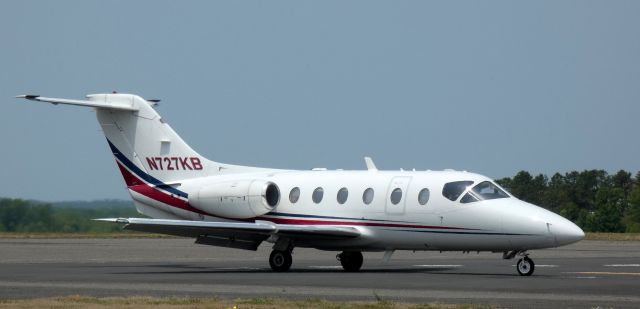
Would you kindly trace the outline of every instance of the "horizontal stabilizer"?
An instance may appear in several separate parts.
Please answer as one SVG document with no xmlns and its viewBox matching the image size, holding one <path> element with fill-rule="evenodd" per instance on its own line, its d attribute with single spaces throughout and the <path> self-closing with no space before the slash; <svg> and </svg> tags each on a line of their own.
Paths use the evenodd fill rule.
<svg viewBox="0 0 640 309">
<path fill-rule="evenodd" d="M 15 98 L 23 98 L 29 100 L 35 101 L 46 102 L 54 104 L 54 105 L 61 104 L 80 106 L 84 106 L 97 108 L 108 109 L 121 110 L 132 111 L 136 111 L 139 109 L 132 106 L 132 104 L 124 102 L 106 102 L 83 100 L 78 100 L 55 98 L 44 97 L 37 95 L 20 95 Z"/>
</svg>

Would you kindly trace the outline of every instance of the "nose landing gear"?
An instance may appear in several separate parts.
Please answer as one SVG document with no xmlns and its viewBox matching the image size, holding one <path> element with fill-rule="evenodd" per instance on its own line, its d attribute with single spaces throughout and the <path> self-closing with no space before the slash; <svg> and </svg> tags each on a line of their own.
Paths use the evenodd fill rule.
<svg viewBox="0 0 640 309">
<path fill-rule="evenodd" d="M 514 251 L 516 250 L 510 252 L 506 251 L 503 254 L 503 259 L 513 259 L 516 255 L 523 256 L 521 259 L 519 259 L 516 265 L 517 272 L 522 276 L 531 276 L 535 269 L 535 264 L 532 259 L 530 259 L 526 250 L 520 251 Z"/>
<path fill-rule="evenodd" d="M 516 266 L 518 273 L 522 276 L 531 276 L 533 273 L 535 269 L 535 264 L 532 259 L 530 259 L 527 255 L 519 260 L 518 261 Z"/>
</svg>

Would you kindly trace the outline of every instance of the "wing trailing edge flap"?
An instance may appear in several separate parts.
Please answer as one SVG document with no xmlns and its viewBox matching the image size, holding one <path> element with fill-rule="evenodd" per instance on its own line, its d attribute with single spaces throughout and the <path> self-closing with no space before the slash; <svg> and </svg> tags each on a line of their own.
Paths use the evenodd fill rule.
<svg viewBox="0 0 640 309">
<path fill-rule="evenodd" d="M 95 220 L 125 224 L 124 229 L 186 237 L 195 237 L 198 244 L 202 244 L 250 250 L 256 250 L 260 243 L 273 235 L 278 236 L 284 236 L 298 240 L 343 239 L 354 238 L 360 236 L 360 232 L 353 227 L 333 226 L 295 225 L 277 224 L 267 221 L 245 222 L 222 222 L 156 219 L 136 218 L 108 218 Z"/>
</svg>

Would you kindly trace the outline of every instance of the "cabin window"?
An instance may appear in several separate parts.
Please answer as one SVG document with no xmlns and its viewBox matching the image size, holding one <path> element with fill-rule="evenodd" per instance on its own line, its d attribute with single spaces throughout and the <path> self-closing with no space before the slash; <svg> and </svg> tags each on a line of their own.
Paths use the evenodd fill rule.
<svg viewBox="0 0 640 309">
<path fill-rule="evenodd" d="M 428 201 L 430 196 L 430 192 L 429 189 L 425 188 L 424 188 L 419 192 L 418 197 L 418 201 L 420 205 L 425 205 Z"/>
<path fill-rule="evenodd" d="M 337 194 L 337 200 L 339 204 L 343 204 L 347 201 L 348 195 L 348 189 L 345 187 L 344 187 L 340 189 Z"/>
<path fill-rule="evenodd" d="M 467 188 L 468 187 L 473 184 L 473 181 L 458 181 L 454 182 L 451 182 L 444 185 L 442 192 L 443 196 L 452 201 L 456 201 L 458 198 Z"/>
<path fill-rule="evenodd" d="M 367 188 L 363 193 L 363 198 L 362 196 L 363 202 L 367 205 L 368 205 L 373 201 L 374 195 L 374 190 L 371 188 Z"/>
<path fill-rule="evenodd" d="M 323 197 L 324 191 L 322 187 L 318 187 L 313 191 L 312 198 L 313 202 L 317 204 L 321 202 Z"/>
<path fill-rule="evenodd" d="M 396 205 L 401 201 L 402 197 L 402 190 L 399 188 L 395 188 L 392 192 L 390 196 L 391 203 L 394 205 Z"/>
<path fill-rule="evenodd" d="M 295 204 L 299 199 L 300 195 L 300 191 L 299 187 L 293 187 L 295 188 L 291 189 L 289 196 L 289 199 L 292 204 Z"/>
</svg>

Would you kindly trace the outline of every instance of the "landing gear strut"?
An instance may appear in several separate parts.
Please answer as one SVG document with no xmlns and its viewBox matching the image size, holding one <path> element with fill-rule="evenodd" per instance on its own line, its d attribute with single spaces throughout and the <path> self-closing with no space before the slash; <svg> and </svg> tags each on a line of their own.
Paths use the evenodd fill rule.
<svg viewBox="0 0 640 309">
<path fill-rule="evenodd" d="M 280 272 L 285 272 L 289 270 L 291 266 L 292 262 L 292 256 L 290 250 L 273 250 L 269 258 L 269 264 L 273 271 Z"/>
<path fill-rule="evenodd" d="M 340 262 L 344 270 L 348 272 L 355 272 L 359 271 L 363 263 L 363 256 L 361 252 L 357 251 L 345 251 L 335 256 Z"/>
<path fill-rule="evenodd" d="M 516 266 L 518 273 L 522 276 L 531 276 L 533 273 L 535 269 L 535 264 L 532 259 L 530 259 L 527 255 L 519 260 L 518 261 Z"/>
</svg>

